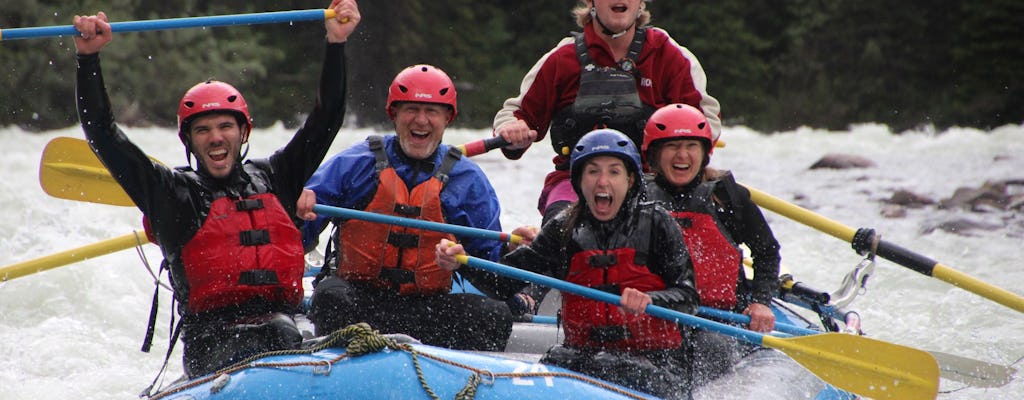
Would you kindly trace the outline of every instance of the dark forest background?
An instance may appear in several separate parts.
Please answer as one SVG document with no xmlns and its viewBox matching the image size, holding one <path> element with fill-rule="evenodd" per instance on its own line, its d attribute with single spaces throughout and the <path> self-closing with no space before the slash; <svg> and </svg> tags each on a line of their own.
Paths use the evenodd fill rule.
<svg viewBox="0 0 1024 400">
<path fill-rule="evenodd" d="M 838 1 L 814 0 L 658 0 L 649 4 L 655 26 L 663 28 L 698 56 L 709 78 L 708 91 L 722 102 L 724 122 L 770 133 L 802 126 L 841 130 L 857 122 L 884 122 L 895 132 L 922 127 L 970 126 L 985 129 L 1024 122 L 1024 2 L 1017 0 Z M 504 99 L 517 94 L 522 76 L 536 60 L 576 27 L 569 13 L 576 0 L 481 1 L 477 0 L 362 0 L 363 21 L 348 46 L 350 93 L 348 116 L 360 127 L 387 124 L 383 105 L 391 78 L 405 66 L 422 62 L 437 65 L 453 76 L 459 91 L 460 114 L 456 126 L 486 128 Z M 102 55 L 107 86 L 121 124 L 174 126 L 178 99 L 193 83 L 211 78 L 232 82 L 246 95 L 258 127 L 281 121 L 290 126 L 300 121 L 312 102 L 323 50 L 323 24 L 316 22 L 118 34 Z M 74 103 L 74 46 L 69 37 L 0 41 L 0 126 L 17 126 L 33 131 L 67 127 L 78 123 Z M 183 0 L 168 2 L 133 0 L 73 1 L 39 0 L 4 0 L 0 6 L 0 29 L 70 24 L 73 15 L 106 11 L 112 22 L 136 20 L 322 8 L 328 1 Z"/>
</svg>

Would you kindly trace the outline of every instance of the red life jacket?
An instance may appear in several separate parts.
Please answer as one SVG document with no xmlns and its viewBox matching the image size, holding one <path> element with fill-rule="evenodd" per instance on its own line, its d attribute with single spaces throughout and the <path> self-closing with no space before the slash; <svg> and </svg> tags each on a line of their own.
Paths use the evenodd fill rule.
<svg viewBox="0 0 1024 400">
<path fill-rule="evenodd" d="M 189 289 L 188 305 L 191 312 L 197 313 L 234 305 L 240 305 L 259 297 L 273 303 L 285 303 L 295 306 L 300 304 L 303 294 L 301 282 L 305 264 L 300 234 L 275 195 L 269 192 L 238 199 L 222 197 L 211 202 L 209 213 L 201 228 L 183 248 L 181 253 Z"/>
<path fill-rule="evenodd" d="M 369 282 L 381 288 L 389 288 L 397 284 L 401 295 L 426 295 L 450 293 L 453 275 L 437 266 L 435 255 L 435 245 L 443 238 L 455 241 L 454 235 L 434 231 L 409 228 L 353 219 L 347 221 L 340 227 L 337 246 L 339 253 L 337 275 L 351 282 Z M 444 223 L 440 195 L 451 169 L 462 155 L 457 149 L 447 154 L 436 174 L 410 191 L 389 163 L 379 137 L 370 137 L 370 146 L 377 158 L 378 184 L 375 195 L 363 211 L 415 219 Z"/>
<path fill-rule="evenodd" d="M 695 283 L 702 305 L 720 309 L 733 309 L 737 304 L 736 294 L 739 276 L 739 272 L 742 268 L 742 252 L 725 232 L 724 228 L 717 221 L 714 201 L 712 194 L 714 187 L 713 181 L 697 185 L 684 211 L 670 211 L 680 227 L 684 241 L 689 251 L 695 275 Z"/>
<path fill-rule="evenodd" d="M 565 329 L 565 342 L 571 346 L 629 351 L 672 349 L 680 347 L 682 340 L 681 332 L 676 324 L 645 314 L 634 315 L 620 310 L 616 306 L 563 292 L 562 316 Z M 606 251 L 596 250 L 583 250 L 573 255 L 566 281 L 620 295 L 622 288 L 630 287 L 645 292 L 666 289 L 664 281 L 645 266 L 635 263 L 636 250 L 631 247 Z"/>
</svg>

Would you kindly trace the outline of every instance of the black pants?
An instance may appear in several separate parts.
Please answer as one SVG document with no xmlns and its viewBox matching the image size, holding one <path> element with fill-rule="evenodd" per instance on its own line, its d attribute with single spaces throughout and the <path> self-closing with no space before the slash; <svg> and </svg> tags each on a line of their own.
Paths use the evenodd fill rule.
<svg viewBox="0 0 1024 400">
<path fill-rule="evenodd" d="M 301 345 L 302 337 L 291 315 L 284 313 L 269 313 L 257 316 L 240 318 L 229 322 L 222 320 L 186 321 L 182 327 L 182 341 L 184 345 L 183 359 L 185 374 L 191 378 L 211 373 L 255 355 L 270 351 L 297 349 Z"/>
<path fill-rule="evenodd" d="M 354 323 L 365 322 L 382 333 L 402 333 L 412 336 L 425 344 L 460 350 L 503 351 L 511 332 L 513 319 L 505 302 L 474 294 L 464 293 L 427 296 L 402 296 L 392 291 L 352 284 L 336 276 L 330 276 L 319 282 L 314 290 L 309 317 L 314 324 L 317 336 L 322 336 Z"/>
<path fill-rule="evenodd" d="M 549 350 L 541 360 L 542 363 L 553 365 L 589 375 L 633 389 L 667 399 L 689 399 L 691 395 L 689 379 L 690 375 L 685 350 L 669 350 L 634 352 L 601 351 L 594 349 L 580 349 L 557 345 Z"/>
</svg>

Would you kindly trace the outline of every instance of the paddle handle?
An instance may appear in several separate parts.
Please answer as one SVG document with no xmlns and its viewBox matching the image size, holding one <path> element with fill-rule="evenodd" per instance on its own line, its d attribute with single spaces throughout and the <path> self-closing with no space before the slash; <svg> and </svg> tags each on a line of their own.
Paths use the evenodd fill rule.
<svg viewBox="0 0 1024 400">
<path fill-rule="evenodd" d="M 486 153 L 494 149 L 505 146 L 510 144 L 502 136 L 497 136 L 478 140 L 472 142 L 456 146 L 462 151 L 465 156 L 470 157 Z"/>
<path fill-rule="evenodd" d="M 1024 297 L 983 281 L 939 263 L 934 260 L 901 247 L 888 241 L 879 240 L 877 250 L 877 255 L 904 267 L 946 282 L 1020 312 L 1024 312 Z M 850 243 L 854 243 L 858 231 L 852 228 L 803 208 L 745 185 L 750 193 L 752 200 L 759 206 L 767 209 Z"/>
<path fill-rule="evenodd" d="M 621 305 L 621 297 L 616 295 L 536 273 L 469 256 L 463 254 L 456 256 L 460 263 L 472 267 L 488 271 L 506 277 L 536 284 L 599 301 L 619 306 Z M 761 345 L 764 339 L 764 335 L 669 309 L 651 304 L 644 309 L 647 314 L 669 321 L 712 331 L 730 336 L 753 344 Z"/>
<path fill-rule="evenodd" d="M 698 315 L 705 317 L 713 318 L 736 323 L 749 324 L 751 320 L 750 316 L 713 308 L 704 306 L 698 308 Z M 775 325 L 775 331 L 801 336 L 822 333 L 822 332 L 789 324 L 776 322 Z"/>
<path fill-rule="evenodd" d="M 313 207 L 313 211 L 321 215 L 342 218 L 355 219 L 372 222 L 395 225 L 419 229 L 449 233 L 469 237 L 495 240 L 517 244 L 523 240 L 521 236 L 503 232 L 499 232 L 483 229 L 423 220 L 412 219 L 363 211 L 317 204 Z"/>
<path fill-rule="evenodd" d="M 149 243 L 147 236 L 140 232 L 134 231 L 129 234 L 42 257 L 14 264 L 0 268 L 0 282 L 5 281 L 68 264 L 107 254 L 144 244 Z"/>
<path fill-rule="evenodd" d="M 312 9 L 308 10 L 285 11 L 194 17 L 118 22 L 109 23 L 113 32 L 131 32 L 203 27 L 276 23 L 319 20 L 325 20 L 336 16 L 333 9 Z M 72 25 L 19 28 L 0 29 L 0 41 L 47 37 L 70 36 L 79 35 L 78 30 Z"/>
</svg>

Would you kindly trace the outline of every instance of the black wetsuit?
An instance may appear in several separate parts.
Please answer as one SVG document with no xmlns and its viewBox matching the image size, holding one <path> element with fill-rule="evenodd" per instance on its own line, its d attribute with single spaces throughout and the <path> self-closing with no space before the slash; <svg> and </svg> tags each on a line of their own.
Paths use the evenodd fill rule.
<svg viewBox="0 0 1024 400">
<path fill-rule="evenodd" d="M 346 90 L 344 43 L 328 43 L 315 105 L 304 124 L 288 144 L 267 158 L 247 161 L 236 165 L 229 177 L 216 179 L 203 170 L 193 171 L 189 168 L 172 169 L 150 160 L 145 153 L 130 141 L 115 123 L 101 72 L 99 54 L 78 55 L 77 96 L 79 115 L 86 136 L 96 154 L 148 219 L 154 235 L 162 250 L 183 321 L 183 336 L 186 373 L 191 376 L 207 373 L 258 352 L 297 345 L 301 338 L 290 319 L 297 305 L 256 300 L 198 314 L 189 309 L 189 283 L 185 276 L 182 249 L 202 227 L 213 201 L 226 196 L 241 198 L 260 193 L 273 193 L 297 227 L 301 221 L 294 216 L 296 203 L 305 183 L 324 158 L 343 122 Z M 250 328 L 260 325 L 269 331 L 248 329 L 249 334 L 227 327 L 234 325 Z M 238 349 L 225 351 L 226 346 Z M 276 333 L 277 337 L 266 337 Z"/>
</svg>

